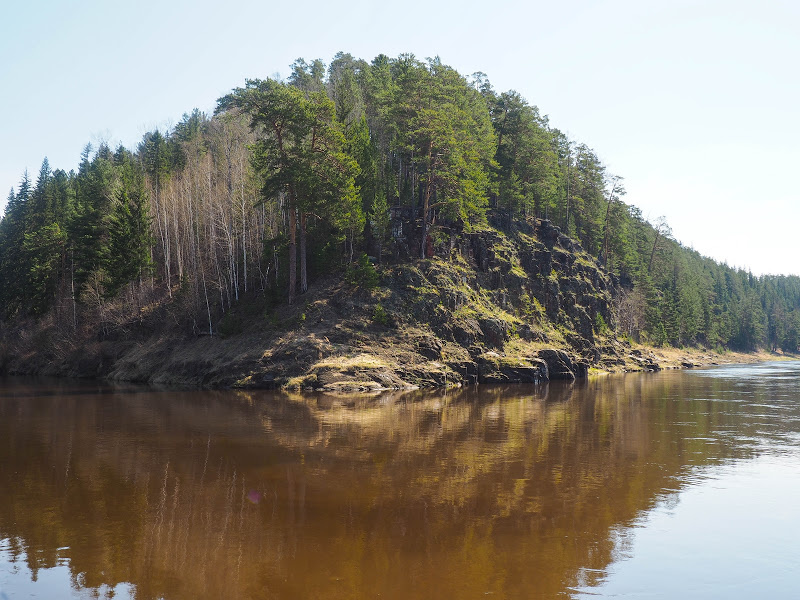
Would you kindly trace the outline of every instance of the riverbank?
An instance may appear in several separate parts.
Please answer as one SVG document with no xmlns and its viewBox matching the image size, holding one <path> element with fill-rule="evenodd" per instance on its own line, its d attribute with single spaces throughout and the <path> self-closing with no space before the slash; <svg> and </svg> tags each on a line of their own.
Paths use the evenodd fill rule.
<svg viewBox="0 0 800 600">
<path fill-rule="evenodd" d="M 131 324 L 126 330 L 114 330 L 103 339 L 79 337 L 47 320 L 4 329 L 0 349 L 0 369 L 3 373 L 104 379 L 195 388 L 280 388 L 337 392 L 446 387 L 475 384 L 532 382 L 558 378 L 568 379 L 605 374 L 687 368 L 734 363 L 747 363 L 797 357 L 763 351 L 748 353 L 642 346 L 610 336 L 597 336 L 589 354 L 582 355 L 555 331 L 542 328 L 535 337 L 508 333 L 508 338 L 474 340 L 468 347 L 441 335 L 429 323 L 413 320 L 391 308 L 391 322 L 377 322 L 372 316 L 377 305 L 393 306 L 392 295 L 385 290 L 365 290 L 338 282 L 313 289 L 302 306 L 277 308 L 271 320 L 250 316 L 256 306 L 229 316 L 229 323 L 241 322 L 231 333 L 208 336 L 187 335 L 174 325 L 155 330 Z M 161 314 L 157 320 L 168 324 L 168 315 Z"/>
<path fill-rule="evenodd" d="M 706 366 L 728 364 L 740 364 L 764 362 L 778 360 L 791 360 L 798 359 L 798 356 L 781 352 L 775 352 L 764 350 L 749 352 L 724 351 L 720 352 L 697 348 L 681 349 L 672 347 L 652 349 L 664 368 L 690 368 L 700 366 Z"/>
<path fill-rule="evenodd" d="M 780 360 L 799 360 L 800 356 L 787 353 L 762 350 L 751 352 L 719 351 L 702 348 L 689 348 L 655 347 L 643 345 L 637 345 L 629 354 L 627 363 L 619 368 L 594 368 L 589 371 L 592 375 L 615 374 L 613 373 L 676 369 L 684 369 L 731 364 L 748 364 Z"/>
<path fill-rule="evenodd" d="M 575 380 L 592 374 L 646 371 L 773 359 L 776 355 L 644 347 L 616 334 L 620 311 L 615 299 L 622 287 L 596 260 L 547 221 L 537 220 L 510 233 L 491 228 L 460 235 L 432 258 L 375 266 L 367 261 L 318 279 L 292 306 L 271 299 L 264 292 L 252 291 L 205 326 L 206 307 L 193 307 L 179 288 L 141 308 L 135 318 L 111 318 L 116 308 L 107 302 L 99 322 L 87 311 L 83 319 L 50 313 L 38 319 L 18 319 L 0 327 L 0 373 L 94 378 L 199 388 L 276 388 L 341 391 L 448 387 L 469 384 L 538 382 L 553 379 Z"/>
</svg>

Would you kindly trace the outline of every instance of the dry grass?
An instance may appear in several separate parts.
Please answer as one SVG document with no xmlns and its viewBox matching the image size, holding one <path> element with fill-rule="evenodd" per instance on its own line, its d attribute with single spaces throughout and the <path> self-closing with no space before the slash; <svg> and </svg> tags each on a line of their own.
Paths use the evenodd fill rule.
<svg viewBox="0 0 800 600">
<path fill-rule="evenodd" d="M 371 354 L 361 353 L 354 356 L 331 356 L 314 364 L 311 368 L 312 371 L 331 370 L 342 372 L 352 372 L 358 370 L 384 369 L 389 366 L 385 361 Z"/>
<path fill-rule="evenodd" d="M 741 352 L 727 351 L 721 352 L 700 348 L 679 348 L 665 347 L 657 348 L 641 346 L 642 351 L 653 352 L 661 365 L 666 368 L 680 368 L 684 362 L 690 362 L 696 365 L 754 363 L 775 360 L 786 360 L 799 358 L 793 355 L 762 350 L 754 352 Z"/>
</svg>

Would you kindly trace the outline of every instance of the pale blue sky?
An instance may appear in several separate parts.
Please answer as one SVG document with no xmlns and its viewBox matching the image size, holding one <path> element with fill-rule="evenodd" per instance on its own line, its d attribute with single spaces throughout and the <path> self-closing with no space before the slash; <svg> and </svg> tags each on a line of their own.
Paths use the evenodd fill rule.
<svg viewBox="0 0 800 600">
<path fill-rule="evenodd" d="M 31 0 L 3 3 L 0 42 L 0 204 L 26 168 L 34 178 L 45 155 L 53 168 L 76 168 L 83 145 L 104 140 L 134 147 L 147 129 L 170 126 L 193 107 L 211 112 L 217 98 L 248 78 L 287 74 L 295 57 L 331 59 L 339 49 L 370 61 L 375 55 L 411 52 L 421 58 L 438 55 L 465 75 L 483 70 L 497 90 L 516 89 L 573 138 L 592 147 L 613 173 L 624 176 L 628 201 L 652 220 L 665 214 L 677 239 L 708 256 L 761 273 L 800 273 L 800 187 L 795 180 L 800 157 L 800 85 L 797 74 L 800 51 L 800 4 L 786 1 L 590 0 L 535 2 L 302 2 L 143 0 L 136 2 Z"/>
</svg>

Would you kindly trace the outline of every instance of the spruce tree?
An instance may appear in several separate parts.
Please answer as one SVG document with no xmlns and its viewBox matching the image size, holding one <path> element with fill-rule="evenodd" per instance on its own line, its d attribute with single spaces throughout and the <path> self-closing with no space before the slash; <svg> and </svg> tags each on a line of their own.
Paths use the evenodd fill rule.
<svg viewBox="0 0 800 600">
<path fill-rule="evenodd" d="M 114 192 L 114 198 L 108 222 L 108 244 L 104 250 L 102 263 L 106 277 L 105 294 L 109 297 L 113 297 L 126 285 L 140 279 L 150 266 L 150 251 L 151 241 L 150 230 L 151 220 L 149 214 L 148 200 L 143 174 L 130 153 L 121 149 L 117 154 L 119 181 Z"/>
</svg>

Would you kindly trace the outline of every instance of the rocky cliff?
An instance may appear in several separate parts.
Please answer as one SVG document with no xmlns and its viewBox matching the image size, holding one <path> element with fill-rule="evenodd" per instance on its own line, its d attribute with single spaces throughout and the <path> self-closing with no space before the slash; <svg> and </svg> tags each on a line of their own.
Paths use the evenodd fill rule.
<svg viewBox="0 0 800 600">
<path fill-rule="evenodd" d="M 175 301 L 153 308 L 145 322 L 129 323 L 101 331 L 85 330 L 81 335 L 55 325 L 53 320 L 7 326 L 1 333 L 0 366 L 5 372 L 95 377 L 208 387 L 242 386 L 247 387 L 284 386 L 296 388 L 338 390 L 439 386 L 469 383 L 531 382 L 585 377 L 591 367 L 614 370 L 655 368 L 614 337 L 615 319 L 611 304 L 616 282 L 579 245 L 546 220 L 531 220 L 508 233 L 493 227 L 434 240 L 431 258 L 374 267 L 367 262 L 348 276 L 332 275 L 319 281 L 293 306 L 268 307 L 259 296 L 243 301 L 219 321 L 214 336 L 194 336 Z"/>
</svg>

